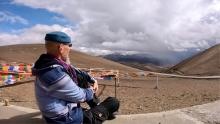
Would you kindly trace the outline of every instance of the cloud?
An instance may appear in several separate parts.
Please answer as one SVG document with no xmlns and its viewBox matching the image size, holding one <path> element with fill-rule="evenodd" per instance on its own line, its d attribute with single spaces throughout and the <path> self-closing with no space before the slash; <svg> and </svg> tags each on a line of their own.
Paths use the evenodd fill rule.
<svg viewBox="0 0 220 124">
<path fill-rule="evenodd" d="M 12 13 L 6 11 L 4 12 L 0 11 L 0 22 L 7 22 L 12 24 L 16 23 L 20 23 L 24 25 L 28 25 L 30 23 L 25 19 Z"/>
<path fill-rule="evenodd" d="M 80 49 L 84 49 L 84 51 L 99 52 L 105 51 L 107 53 L 112 51 L 119 52 L 130 52 L 154 54 L 158 55 L 163 54 L 167 54 L 171 51 L 186 51 L 194 49 L 201 50 L 215 44 L 220 43 L 220 8 L 219 10 L 220 0 L 165 0 L 167 1 L 161 0 L 122 0 L 118 1 L 114 0 L 109 1 L 97 0 L 63 1 L 57 0 L 43 0 L 39 2 L 39 0 L 14 0 L 14 3 L 29 6 L 35 8 L 43 8 L 49 10 L 49 11 L 58 13 L 64 16 L 71 21 L 77 23 L 74 40 L 75 40 L 75 45 L 78 45 Z"/>
<path fill-rule="evenodd" d="M 44 43 L 44 38 L 46 33 L 53 31 L 61 31 L 65 32 L 71 36 L 72 37 L 74 37 L 75 33 L 73 32 L 71 28 L 70 28 L 55 24 L 50 26 L 48 25 L 43 25 L 39 24 L 34 26 L 33 27 L 20 30 L 18 30 L 12 34 L 0 32 L 0 44 L 1 46 L 5 45 L 20 44 L 25 44 L 40 43 Z"/>
</svg>

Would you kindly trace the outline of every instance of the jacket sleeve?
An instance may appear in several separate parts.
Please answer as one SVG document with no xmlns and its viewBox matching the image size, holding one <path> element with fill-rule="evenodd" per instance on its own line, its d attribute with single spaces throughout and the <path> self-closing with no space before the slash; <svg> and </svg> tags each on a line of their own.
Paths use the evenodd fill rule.
<svg viewBox="0 0 220 124">
<path fill-rule="evenodd" d="M 77 102 L 75 103 L 87 101 L 93 99 L 93 90 L 89 88 L 84 89 L 79 87 L 70 77 L 70 76 L 63 72 L 61 68 L 56 68 L 49 71 L 42 76 L 41 76 L 40 80 L 42 84 L 42 88 L 48 92 L 48 95 L 50 95 L 57 98 L 72 102 Z"/>
<path fill-rule="evenodd" d="M 84 82 L 88 82 L 92 84 L 95 83 L 95 79 L 86 72 L 80 70 L 75 68 L 72 66 L 74 70 L 75 70 L 77 75 L 77 79 L 79 83 Z"/>
</svg>

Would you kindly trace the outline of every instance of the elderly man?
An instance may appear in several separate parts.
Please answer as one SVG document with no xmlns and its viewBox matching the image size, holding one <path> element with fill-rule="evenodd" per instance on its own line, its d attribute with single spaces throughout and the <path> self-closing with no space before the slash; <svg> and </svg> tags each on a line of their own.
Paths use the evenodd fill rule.
<svg viewBox="0 0 220 124">
<path fill-rule="evenodd" d="M 100 124 L 104 121 L 113 117 L 113 113 L 118 110 L 119 106 L 119 101 L 113 97 L 109 97 L 100 103 L 94 102 L 94 93 L 98 91 L 98 86 L 97 81 L 85 72 L 78 70 L 70 65 L 69 58 L 69 54 L 71 46 L 71 39 L 68 35 L 63 32 L 51 32 L 45 35 L 45 40 L 46 54 L 42 54 L 36 62 L 32 71 L 36 77 L 35 86 L 35 92 L 37 103 L 41 112 L 47 123 L 56 124 Z M 81 102 L 86 102 L 90 105 L 90 109 L 86 110 L 83 110 L 80 105 Z M 88 85 L 84 86 L 86 82 Z"/>
</svg>

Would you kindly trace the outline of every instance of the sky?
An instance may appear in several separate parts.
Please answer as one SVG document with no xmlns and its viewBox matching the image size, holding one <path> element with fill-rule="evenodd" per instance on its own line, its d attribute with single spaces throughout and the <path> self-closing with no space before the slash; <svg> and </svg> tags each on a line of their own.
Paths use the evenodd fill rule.
<svg viewBox="0 0 220 124">
<path fill-rule="evenodd" d="M 115 52 L 123 54 L 148 54 L 152 56 L 157 56 L 163 58 L 172 57 L 181 53 L 186 53 L 198 52 L 220 43 L 220 0 L 61 0 L 0 0 L 0 45 L 44 43 L 44 37 L 47 32 L 56 31 L 62 31 L 71 36 L 73 43 L 73 48 L 81 51 L 96 55 L 102 55 L 115 53 Z"/>
</svg>

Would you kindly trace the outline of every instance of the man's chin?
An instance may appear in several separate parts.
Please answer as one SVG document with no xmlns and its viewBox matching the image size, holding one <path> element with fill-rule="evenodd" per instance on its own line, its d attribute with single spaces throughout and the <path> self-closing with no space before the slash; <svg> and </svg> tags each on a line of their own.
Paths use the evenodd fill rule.
<svg viewBox="0 0 220 124">
<path fill-rule="evenodd" d="M 68 64 L 70 64 L 71 63 L 69 57 L 62 57 L 61 59 L 67 63 Z"/>
</svg>

